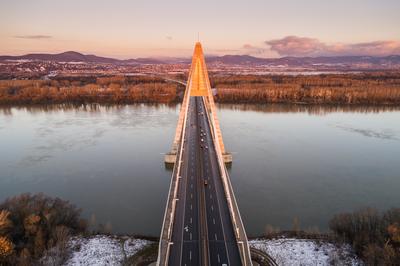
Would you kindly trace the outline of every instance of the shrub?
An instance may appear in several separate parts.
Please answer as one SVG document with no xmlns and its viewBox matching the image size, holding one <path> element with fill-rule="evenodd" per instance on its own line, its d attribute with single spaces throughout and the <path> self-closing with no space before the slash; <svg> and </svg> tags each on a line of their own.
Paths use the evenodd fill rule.
<svg viewBox="0 0 400 266">
<path fill-rule="evenodd" d="M 399 226 L 400 222 L 400 209 L 393 208 L 383 213 L 371 208 L 367 208 L 351 213 L 345 213 L 334 216 L 329 225 L 331 230 L 340 238 L 352 244 L 357 254 L 363 258 L 368 265 L 400 265 L 400 230 Z"/>
<path fill-rule="evenodd" d="M 68 202 L 57 198 L 53 198 L 40 194 L 33 195 L 29 194 L 23 194 L 8 199 L 0 205 L 0 230 L 1 234 L 0 243 L 0 255 L 3 260 L 3 264 L 13 264 L 28 265 L 32 259 L 37 260 L 41 258 L 50 249 L 57 248 L 57 254 L 65 259 L 66 246 L 70 235 L 80 233 L 86 231 L 86 222 L 80 218 L 80 210 Z"/>
</svg>

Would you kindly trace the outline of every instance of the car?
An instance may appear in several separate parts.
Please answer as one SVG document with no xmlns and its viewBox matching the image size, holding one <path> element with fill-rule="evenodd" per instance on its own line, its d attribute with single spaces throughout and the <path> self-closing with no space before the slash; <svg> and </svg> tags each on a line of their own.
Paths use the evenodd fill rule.
<svg viewBox="0 0 400 266">
<path fill-rule="evenodd" d="M 207 186 L 208 185 L 208 181 L 206 180 L 204 180 L 204 185 Z"/>
</svg>

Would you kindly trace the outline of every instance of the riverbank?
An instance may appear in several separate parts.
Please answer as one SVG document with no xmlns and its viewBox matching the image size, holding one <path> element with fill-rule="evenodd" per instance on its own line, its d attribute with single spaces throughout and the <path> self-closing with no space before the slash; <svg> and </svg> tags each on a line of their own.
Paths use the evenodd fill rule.
<svg viewBox="0 0 400 266">
<path fill-rule="evenodd" d="M 280 238 L 268 239 L 264 239 L 262 238 L 249 241 L 250 247 L 255 248 L 267 254 L 274 259 L 277 265 L 287 266 L 314 265 L 363 265 L 362 261 L 355 255 L 350 245 L 346 244 L 339 244 L 323 240 L 312 239 L 292 238 L 278 237 Z"/>
<path fill-rule="evenodd" d="M 239 75 L 221 76 L 217 75 L 211 76 L 211 85 L 215 90 L 215 101 L 219 103 L 251 103 L 255 104 L 278 103 L 313 104 L 337 104 L 358 105 L 362 104 L 381 105 L 400 105 L 400 72 L 365 72 L 356 74 L 352 73 L 339 74 L 303 75 Z M 121 76 L 101 77 L 92 76 L 76 77 L 59 77 L 49 80 L 0 80 L 0 105 L 65 103 L 74 104 L 104 103 L 109 104 L 150 103 L 177 103 L 181 102 L 185 88 L 183 84 L 167 78 L 140 76 Z"/>
<path fill-rule="evenodd" d="M 212 84 L 217 90 L 216 101 L 222 103 L 291 103 L 316 104 L 400 104 L 400 73 L 396 72 L 366 72 L 354 74 L 331 74 L 286 76 L 282 75 L 267 75 L 263 76 L 253 75 L 234 75 L 226 77 L 216 77 L 211 80 Z"/>
<path fill-rule="evenodd" d="M 139 252 L 151 246 L 154 242 L 141 238 L 137 238 L 129 236 L 99 235 L 92 235 L 94 236 L 84 237 L 78 236 L 71 239 L 68 246 L 70 255 L 64 265 L 68 266 L 83 265 L 130 265 L 128 262 Z"/>
<path fill-rule="evenodd" d="M 137 260 L 150 262 L 155 259 L 157 250 L 153 246 L 157 246 L 157 242 L 126 236 L 102 235 L 94 235 L 87 237 L 75 237 L 71 239 L 69 243 L 70 257 L 64 265 L 69 266 L 82 265 L 134 265 Z M 249 241 L 250 246 L 269 255 L 278 265 L 286 266 L 299 265 L 363 265 L 354 253 L 350 245 L 333 243 L 326 240 L 295 238 L 286 238 L 282 236 L 277 238 L 271 239 L 260 238 Z M 141 256 L 139 259 L 139 254 L 147 254 Z"/>
</svg>

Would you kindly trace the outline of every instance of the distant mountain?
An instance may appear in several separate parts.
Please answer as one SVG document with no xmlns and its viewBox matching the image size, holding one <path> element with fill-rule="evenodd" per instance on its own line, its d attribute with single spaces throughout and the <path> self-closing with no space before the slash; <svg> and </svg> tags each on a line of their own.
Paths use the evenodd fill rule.
<svg viewBox="0 0 400 266">
<path fill-rule="evenodd" d="M 206 60 L 208 64 L 243 65 L 247 65 L 262 66 L 260 65 L 271 66 L 300 67 L 306 67 L 322 65 L 327 66 L 355 66 L 366 65 L 372 67 L 388 67 L 395 66 L 399 67 L 400 63 L 400 55 L 385 56 L 381 57 L 367 56 L 343 56 L 321 57 L 293 57 L 271 58 L 260 58 L 247 55 L 226 55 L 222 56 L 206 56 Z M 145 64 L 190 64 L 191 60 L 188 58 L 161 58 L 157 59 L 153 58 L 142 58 L 122 60 L 112 58 L 102 57 L 94 55 L 87 55 L 72 51 L 56 54 L 30 54 L 19 56 L 0 56 L 0 61 L 11 60 L 30 60 L 45 61 L 68 62 L 104 63 L 115 64 L 134 64 L 138 65 Z"/>
<path fill-rule="evenodd" d="M 137 59 L 119 60 L 120 63 L 131 64 L 163 64 L 168 63 L 161 60 L 150 58 L 137 58 Z"/>
<path fill-rule="evenodd" d="M 11 60 L 25 60 L 44 61 L 67 62 L 75 62 L 98 63 L 121 64 L 161 64 L 165 62 L 150 58 L 143 58 L 123 60 L 115 59 L 113 58 L 101 57 L 94 55 L 87 55 L 72 51 L 56 54 L 40 54 L 42 53 L 34 54 L 30 54 L 19 56 L 0 56 L 0 61 Z"/>
<path fill-rule="evenodd" d="M 206 57 L 206 61 L 211 64 L 214 63 L 228 64 L 235 65 L 240 65 L 259 64 L 265 64 L 269 60 L 271 59 L 267 59 L 259 58 L 247 55 L 223 55 L 225 56 Z"/>
<path fill-rule="evenodd" d="M 71 51 L 57 54 L 30 54 L 19 56 L 0 56 L 0 60 L 4 61 L 5 60 L 29 60 L 46 61 L 69 62 L 94 62 L 98 63 L 102 62 L 107 63 L 114 63 L 118 61 L 118 60 L 110 58 L 100 57 L 93 55 L 85 55 L 77 52 Z"/>
<path fill-rule="evenodd" d="M 259 58 L 247 55 L 224 55 L 226 56 L 212 57 L 207 57 L 206 59 L 207 63 L 212 64 L 216 64 L 251 65 L 260 65 L 277 66 L 279 65 L 291 67 L 319 65 L 354 65 L 358 64 L 381 65 L 400 65 L 400 55 L 394 55 L 381 57 L 365 56 L 343 56 L 321 57 L 293 57 L 271 58 Z"/>
</svg>

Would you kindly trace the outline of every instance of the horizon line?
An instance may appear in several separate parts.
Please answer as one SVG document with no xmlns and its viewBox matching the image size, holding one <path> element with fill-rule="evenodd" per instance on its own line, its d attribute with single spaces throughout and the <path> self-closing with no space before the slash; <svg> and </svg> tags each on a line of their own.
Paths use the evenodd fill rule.
<svg viewBox="0 0 400 266">
<path fill-rule="evenodd" d="M 111 56 L 98 54 L 94 53 L 90 53 L 82 52 L 74 50 L 66 50 L 62 52 L 35 52 L 20 54 L 0 54 L 0 57 L 22 57 L 30 55 L 58 55 L 68 53 L 76 53 L 85 56 L 94 56 L 99 57 L 121 61 L 133 60 L 142 59 L 190 59 L 192 56 L 153 56 L 133 57 L 119 58 Z M 385 57 L 400 56 L 400 52 L 398 55 L 397 53 L 384 55 L 364 55 L 360 54 L 338 55 L 326 55 L 304 56 L 296 56 L 290 55 L 274 57 L 258 57 L 247 53 L 239 54 L 228 54 L 230 53 L 218 55 L 214 54 L 209 54 L 205 53 L 204 56 L 209 58 L 212 57 L 237 56 L 246 56 L 259 59 L 272 59 L 295 58 L 322 58 L 345 57 L 365 57 L 380 58 Z"/>
</svg>

